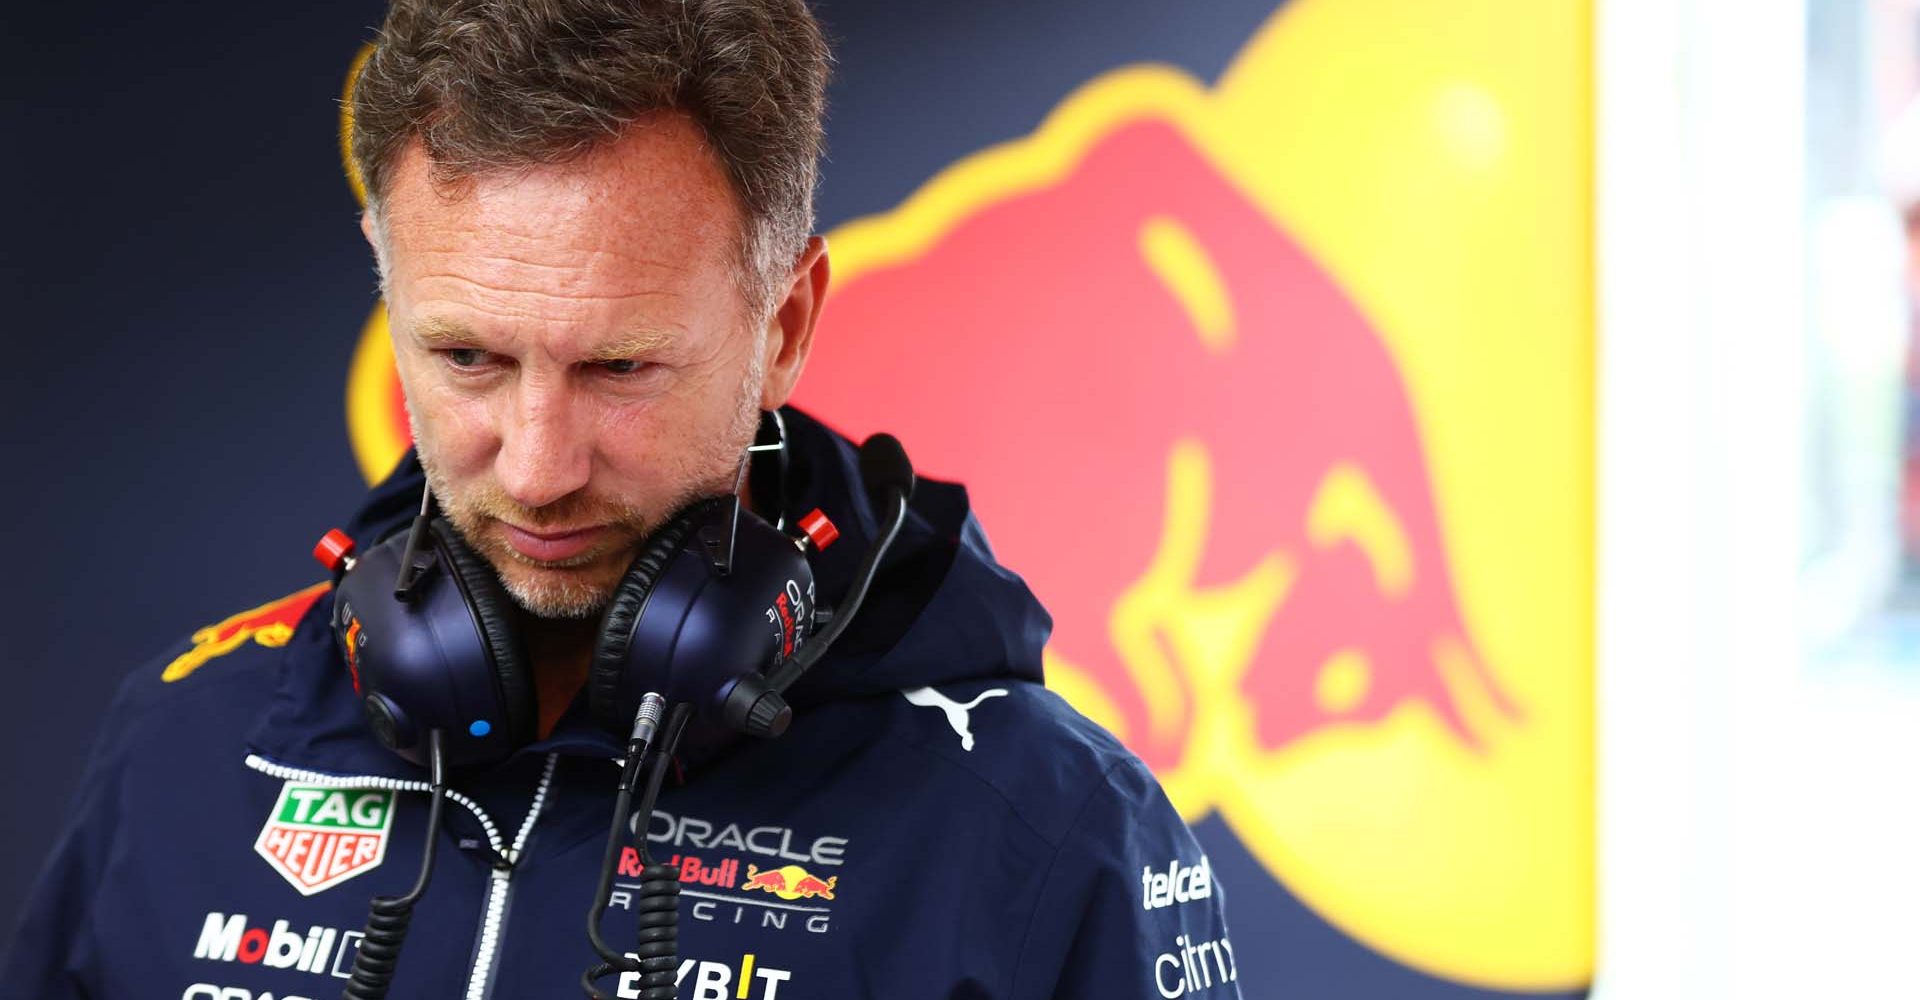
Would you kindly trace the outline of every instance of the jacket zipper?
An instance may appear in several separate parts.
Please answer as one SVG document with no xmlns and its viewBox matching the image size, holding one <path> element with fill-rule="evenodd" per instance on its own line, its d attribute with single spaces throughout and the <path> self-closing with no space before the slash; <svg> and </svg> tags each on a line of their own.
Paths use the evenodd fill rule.
<svg viewBox="0 0 1920 1000">
<path fill-rule="evenodd" d="M 475 958 L 465 994 L 467 1000 L 485 1000 L 490 996 L 513 872 L 545 804 L 559 756 L 549 752 L 528 813 L 510 846 L 506 844 L 496 825 L 476 801 L 450 788 L 445 790 L 446 798 L 468 809 L 479 823 L 495 856 L 505 859 L 506 864 L 491 869 L 486 903 L 483 912 Z M 428 782 L 375 776 L 338 775 L 285 766 L 254 753 L 244 758 L 247 767 L 275 778 L 341 789 L 372 789 L 429 793 L 432 789 Z"/>
<path fill-rule="evenodd" d="M 549 752 L 528 813 L 510 846 L 504 853 L 506 865 L 493 868 L 490 874 L 489 892 L 480 930 L 480 940 L 466 994 L 467 1000 L 484 1000 L 491 996 L 497 955 L 501 941 L 512 876 L 545 804 L 559 755 Z"/>
</svg>

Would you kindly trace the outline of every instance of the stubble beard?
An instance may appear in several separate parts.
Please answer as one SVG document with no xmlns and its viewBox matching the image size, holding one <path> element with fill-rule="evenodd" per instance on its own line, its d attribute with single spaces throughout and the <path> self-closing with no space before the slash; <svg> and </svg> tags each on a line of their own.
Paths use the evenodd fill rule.
<svg viewBox="0 0 1920 1000">
<path fill-rule="evenodd" d="M 474 484 L 464 496 L 455 491 L 425 446 L 418 450 L 430 489 L 444 514 L 466 542 L 489 562 L 506 593 L 528 614 L 543 619 L 581 620 L 598 617 L 605 609 L 642 543 L 678 512 L 698 499 L 730 493 L 741 459 L 759 427 L 759 398 L 765 374 L 757 344 L 726 430 L 689 460 L 690 475 L 658 510 L 648 511 L 630 503 L 576 493 L 539 508 L 528 508 L 511 499 L 491 483 Z M 612 527 L 610 539 L 566 560 L 537 560 L 524 555 L 487 527 L 502 520 L 534 528 L 551 525 L 605 524 Z M 409 407 L 414 441 L 423 441 Z M 605 565 L 616 551 L 621 555 L 612 566 Z"/>
</svg>

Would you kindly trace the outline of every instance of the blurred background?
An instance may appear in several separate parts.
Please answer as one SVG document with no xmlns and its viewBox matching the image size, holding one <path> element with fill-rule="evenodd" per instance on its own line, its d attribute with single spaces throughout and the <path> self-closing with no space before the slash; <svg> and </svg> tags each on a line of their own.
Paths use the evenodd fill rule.
<svg viewBox="0 0 1920 1000">
<path fill-rule="evenodd" d="M 897 432 L 925 473 L 968 482 L 995 548 L 1056 613 L 1048 682 L 1146 759 L 1205 845 L 1227 897 L 1245 997 L 1919 996 L 1920 809 L 1910 776 L 1920 742 L 1920 0 L 1214 0 L 1210 3 L 818 0 L 838 50 L 819 209 L 836 279 L 798 403 L 849 433 Z M 262 5 L 209 0 L 186 9 L 126 3 L 14 10 L 0 33 L 11 228 L 5 249 L 8 605 L 0 636 L 17 723 L 1 729 L 0 914 L 15 913 L 56 830 L 102 710 L 121 678 L 182 637 L 320 579 L 306 552 L 406 447 L 373 274 L 339 153 L 339 94 L 383 4 Z"/>
</svg>

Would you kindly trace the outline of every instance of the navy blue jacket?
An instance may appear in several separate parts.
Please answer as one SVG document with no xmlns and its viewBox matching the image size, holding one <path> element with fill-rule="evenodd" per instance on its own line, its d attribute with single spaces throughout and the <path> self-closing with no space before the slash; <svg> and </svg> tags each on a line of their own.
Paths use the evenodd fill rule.
<svg viewBox="0 0 1920 1000">
<path fill-rule="evenodd" d="M 682 864 L 680 995 L 683 1000 L 849 998 L 1237 998 L 1221 890 L 1197 844 L 1140 761 L 1041 685 L 1041 652 L 1051 621 L 1020 579 L 995 561 L 961 487 L 924 480 L 867 606 L 830 655 L 794 689 L 797 718 L 784 738 L 698 748 L 664 790 L 648 830 L 654 856 Z M 0 963 L 0 996 L 38 998 L 288 1000 L 339 996 L 373 895 L 403 893 L 417 872 L 428 804 L 422 773 L 373 740 L 324 617 L 332 601 L 318 592 L 307 610 L 276 626 L 270 613 L 231 635 L 205 631 L 133 673 L 110 710 L 63 832 Z M 621 748 L 575 705 L 550 736 L 498 766 L 455 774 L 432 885 L 415 913 L 392 997 L 579 997 L 578 976 L 594 960 L 583 930 L 611 814 Z M 790 410 L 793 511 L 822 507 L 843 531 L 841 541 L 814 559 L 823 600 L 842 594 L 876 527 L 848 441 Z M 354 538 L 375 538 L 405 522 L 422 484 L 411 456 L 349 523 Z M 625 856 L 603 927 L 609 941 L 631 946 L 634 856 Z"/>
</svg>

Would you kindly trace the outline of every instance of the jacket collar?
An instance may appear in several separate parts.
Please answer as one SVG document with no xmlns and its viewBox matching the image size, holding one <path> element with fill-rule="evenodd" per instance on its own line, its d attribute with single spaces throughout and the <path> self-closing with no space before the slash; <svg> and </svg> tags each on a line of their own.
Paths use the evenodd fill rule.
<svg viewBox="0 0 1920 1000">
<path fill-rule="evenodd" d="M 1041 652 L 1052 621 L 1020 578 L 995 561 L 979 523 L 972 514 L 964 486 L 923 478 L 917 483 L 909 514 L 859 615 L 820 663 L 789 692 L 802 726 L 806 710 L 836 700 L 979 677 L 1041 679 Z M 417 777 L 420 770 L 379 745 L 368 728 L 328 622 L 333 601 L 324 598 L 308 610 L 285 648 L 276 694 L 247 740 L 251 749 L 280 763 L 333 773 Z M 812 557 L 818 591 L 823 601 L 838 601 L 879 529 L 860 477 L 853 443 L 797 410 L 783 410 L 788 430 L 788 520 L 818 507 L 840 530 L 839 542 Z M 373 488 L 345 529 L 351 537 L 373 541 L 403 528 L 416 510 L 425 478 L 411 450 L 387 479 Z M 594 725 L 578 697 L 549 738 L 520 749 L 514 759 L 549 752 L 606 759 L 623 753 L 622 741 Z M 681 757 L 692 768 L 739 743 L 710 729 L 691 730 Z"/>
</svg>

